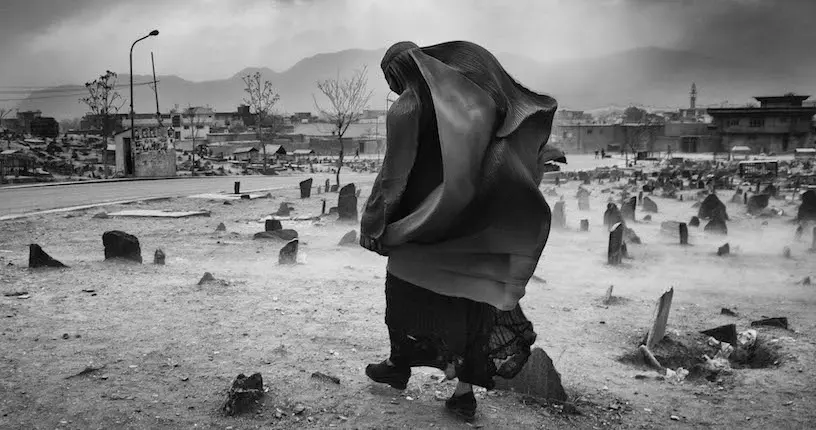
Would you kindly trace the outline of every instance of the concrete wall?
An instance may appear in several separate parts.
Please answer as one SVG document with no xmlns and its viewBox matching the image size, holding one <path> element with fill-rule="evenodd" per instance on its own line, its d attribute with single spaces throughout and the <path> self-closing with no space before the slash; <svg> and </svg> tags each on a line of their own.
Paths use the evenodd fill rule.
<svg viewBox="0 0 816 430">
<path fill-rule="evenodd" d="M 136 177 L 164 177 L 176 175 L 176 154 L 174 150 L 159 150 L 157 151 L 147 151 L 135 154 L 134 167 Z"/>
</svg>

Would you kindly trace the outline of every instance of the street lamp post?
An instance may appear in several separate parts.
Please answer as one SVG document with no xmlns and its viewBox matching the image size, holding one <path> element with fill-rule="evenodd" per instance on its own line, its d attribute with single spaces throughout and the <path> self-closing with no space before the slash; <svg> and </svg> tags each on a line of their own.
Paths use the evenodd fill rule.
<svg viewBox="0 0 816 430">
<path fill-rule="evenodd" d="M 131 154 L 125 154 L 125 156 L 131 155 L 135 144 L 135 117 L 134 104 L 133 81 L 133 50 L 136 44 L 140 41 L 152 36 L 157 36 L 160 32 L 157 30 L 152 30 L 149 34 L 138 39 L 134 41 L 130 49 L 130 107 L 131 129 Z M 127 169 L 127 163 L 125 167 Z"/>
</svg>

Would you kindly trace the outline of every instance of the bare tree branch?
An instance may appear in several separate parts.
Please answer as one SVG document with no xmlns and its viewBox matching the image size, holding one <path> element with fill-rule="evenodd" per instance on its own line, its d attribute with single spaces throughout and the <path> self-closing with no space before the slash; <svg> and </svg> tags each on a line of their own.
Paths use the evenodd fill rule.
<svg viewBox="0 0 816 430">
<path fill-rule="evenodd" d="M 341 78 L 338 71 L 336 78 L 323 80 L 316 83 L 318 89 L 323 95 L 327 101 L 324 108 L 313 94 L 314 106 L 320 114 L 328 119 L 333 128 L 333 133 L 337 138 L 340 146 L 336 177 L 336 181 L 339 187 L 339 177 L 343 162 L 344 154 L 344 149 L 342 140 L 350 125 L 358 121 L 362 116 L 364 110 L 368 105 L 374 91 L 368 89 L 367 68 L 364 66 L 354 72 L 352 76 L 347 78 Z"/>
<path fill-rule="evenodd" d="M 107 137 L 113 125 L 112 121 L 115 116 L 124 105 L 125 101 L 115 89 L 117 82 L 118 75 L 114 72 L 108 70 L 105 74 L 94 80 L 85 84 L 86 89 L 89 91 L 89 95 L 79 99 L 79 102 L 86 104 L 94 116 L 102 121 L 102 135 L 105 148 L 105 165 L 107 165 Z M 107 167 L 105 170 L 105 176 L 107 176 Z"/>
</svg>

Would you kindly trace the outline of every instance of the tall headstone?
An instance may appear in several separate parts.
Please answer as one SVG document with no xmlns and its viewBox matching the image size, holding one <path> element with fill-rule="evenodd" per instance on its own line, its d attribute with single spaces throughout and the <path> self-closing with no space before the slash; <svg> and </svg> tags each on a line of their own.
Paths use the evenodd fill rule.
<svg viewBox="0 0 816 430">
<path fill-rule="evenodd" d="M 615 204 L 611 202 L 607 204 L 607 208 L 604 214 L 604 224 L 607 229 L 611 229 L 614 224 L 624 222 L 620 212 Z"/>
<path fill-rule="evenodd" d="M 297 263 L 297 256 L 299 243 L 298 239 L 291 239 L 287 244 L 283 246 L 279 252 L 279 258 L 278 262 L 282 265 L 293 265 Z"/>
<path fill-rule="evenodd" d="M 68 267 L 54 258 L 53 258 L 42 249 L 40 245 L 36 244 L 29 244 L 29 268 L 33 268 L 48 267 L 57 268 Z"/>
<path fill-rule="evenodd" d="M 559 201 L 555 203 L 552 214 L 552 224 L 554 228 L 561 229 L 566 229 L 566 217 L 564 205 L 564 201 Z"/>
<path fill-rule="evenodd" d="M 580 231 L 588 231 L 589 229 L 589 222 L 587 219 L 583 219 L 581 220 L 580 221 Z"/>
<path fill-rule="evenodd" d="M 680 244 L 683 245 L 688 245 L 688 227 L 686 223 L 681 223 L 679 224 L 679 228 Z"/>
<path fill-rule="evenodd" d="M 234 184 L 234 194 L 240 194 L 240 185 L 241 185 L 240 181 L 235 181 Z"/>
<path fill-rule="evenodd" d="M 349 221 L 358 222 L 358 212 L 356 190 L 354 183 L 343 186 L 339 193 L 337 210 L 338 212 L 338 219 L 342 221 Z"/>
<path fill-rule="evenodd" d="M 166 256 L 164 252 L 160 249 L 156 249 L 154 253 L 154 264 L 159 265 L 165 265 Z"/>
<path fill-rule="evenodd" d="M 282 225 L 280 221 L 275 219 L 267 219 L 269 220 L 265 220 L 265 231 L 268 232 L 280 230 L 282 229 Z"/>
<path fill-rule="evenodd" d="M 331 184 L 329 179 L 326 179 L 324 189 L 325 192 L 329 192 Z"/>
<path fill-rule="evenodd" d="M 609 232 L 608 255 L 608 264 L 612 265 L 616 265 L 621 263 L 623 256 L 622 246 L 623 242 L 624 226 L 621 222 L 615 224 Z"/>
<path fill-rule="evenodd" d="M 322 202 L 322 206 L 321 215 L 325 215 L 326 213 L 326 199 L 323 199 Z"/>
<path fill-rule="evenodd" d="M 620 213 L 624 221 L 630 221 L 635 222 L 635 213 L 637 201 L 637 197 L 632 197 L 621 206 Z"/>
<path fill-rule="evenodd" d="M 299 183 L 300 189 L 300 195 L 302 199 L 309 198 L 311 195 L 311 191 L 313 180 L 314 179 L 310 178 Z"/>
<path fill-rule="evenodd" d="M 102 237 L 104 249 L 105 260 L 117 258 L 120 258 L 137 262 L 142 263 L 142 258 L 139 240 L 134 236 L 124 232 L 115 230 L 105 232 Z"/>
<path fill-rule="evenodd" d="M 729 220 L 725 206 L 715 194 L 709 194 L 700 204 L 698 211 L 698 216 L 700 219 L 707 220 L 711 218 L 715 214 L 721 215 L 725 221 Z"/>
<path fill-rule="evenodd" d="M 673 297 L 673 287 L 660 296 L 655 311 L 654 322 L 652 328 L 647 335 L 646 347 L 651 349 L 662 340 L 665 335 L 667 323 Z"/>
</svg>

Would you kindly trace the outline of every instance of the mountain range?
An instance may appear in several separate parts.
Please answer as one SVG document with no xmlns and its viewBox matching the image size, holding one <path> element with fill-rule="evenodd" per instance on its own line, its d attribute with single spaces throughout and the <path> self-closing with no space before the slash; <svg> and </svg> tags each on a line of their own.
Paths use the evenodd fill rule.
<svg viewBox="0 0 816 430">
<path fill-rule="evenodd" d="M 562 108 L 588 110 L 614 105 L 621 106 L 638 105 L 650 108 L 669 108 L 688 107 L 690 83 L 695 82 L 698 90 L 698 106 L 719 106 L 724 103 L 743 104 L 750 102 L 753 96 L 781 94 L 792 92 L 809 95 L 816 91 L 816 81 L 811 74 L 780 64 L 765 64 L 760 61 L 740 62 L 709 57 L 692 52 L 652 47 L 644 47 L 593 58 L 552 62 L 542 62 L 517 54 L 500 53 L 496 55 L 510 74 L 529 89 L 555 96 Z M 370 103 L 370 109 L 385 109 L 388 87 L 378 66 L 385 49 L 369 50 L 351 49 L 333 53 L 323 53 L 303 59 L 287 70 L 278 72 L 262 67 L 246 68 L 226 79 L 194 82 L 172 75 L 158 76 L 160 110 L 165 112 L 177 105 L 182 108 L 189 106 L 210 106 L 219 111 L 235 111 L 244 96 L 242 76 L 258 71 L 273 84 L 280 97 L 277 109 L 281 112 L 315 112 L 315 99 L 322 100 L 315 83 L 319 80 L 349 74 L 362 66 L 367 66 L 369 87 L 375 92 Z M 87 107 L 72 96 L 50 97 L 58 92 L 43 90 L 31 94 L 17 106 L 21 110 L 39 109 L 46 115 L 61 119 L 81 118 L 87 111 Z M 134 88 L 135 111 L 155 112 L 155 97 L 150 87 L 142 85 Z M 127 99 L 129 75 L 121 74 L 118 81 L 122 97 Z M 134 82 L 149 82 L 153 77 L 134 75 Z M 120 112 L 129 110 L 127 104 Z"/>
</svg>

